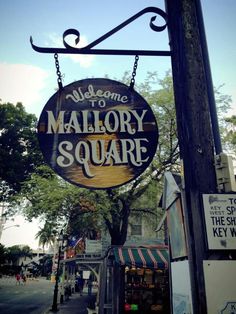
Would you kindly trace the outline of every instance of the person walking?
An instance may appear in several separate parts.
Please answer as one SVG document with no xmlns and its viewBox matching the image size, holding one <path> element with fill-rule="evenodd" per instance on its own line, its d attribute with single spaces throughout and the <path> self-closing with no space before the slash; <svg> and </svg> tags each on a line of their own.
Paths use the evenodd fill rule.
<svg viewBox="0 0 236 314">
<path fill-rule="evenodd" d="M 92 294 L 92 289 L 93 283 L 91 275 L 90 276 L 87 282 L 88 290 L 88 295 L 91 296 Z"/>
<path fill-rule="evenodd" d="M 84 283 L 84 279 L 80 276 L 78 276 L 77 281 L 78 288 L 80 295 L 81 297 L 83 293 Z"/>
<path fill-rule="evenodd" d="M 23 274 L 22 277 L 22 282 L 24 286 L 26 283 L 26 281 L 27 279 L 25 274 Z"/>
<path fill-rule="evenodd" d="M 20 285 L 21 279 L 21 277 L 19 273 L 17 273 L 15 277 L 16 279 L 16 286 L 17 284 Z"/>
</svg>

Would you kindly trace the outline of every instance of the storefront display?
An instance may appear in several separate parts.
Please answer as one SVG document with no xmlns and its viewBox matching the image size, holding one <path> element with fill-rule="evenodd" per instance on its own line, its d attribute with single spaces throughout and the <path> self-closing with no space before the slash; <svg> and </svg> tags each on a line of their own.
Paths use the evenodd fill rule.
<svg viewBox="0 0 236 314">
<path fill-rule="evenodd" d="M 147 248 L 143 247 L 118 247 L 113 250 L 115 261 L 115 265 L 116 265 L 124 269 L 124 286 L 123 296 L 120 300 L 124 300 L 123 308 L 125 314 L 130 314 L 134 313 L 141 314 L 166 313 L 170 313 L 168 264 L 168 251 L 167 247 L 162 246 L 158 247 Z"/>
<path fill-rule="evenodd" d="M 169 299 L 168 270 L 154 270 L 141 268 L 132 268 L 126 267 L 125 272 L 125 313 L 130 313 L 134 311 L 137 313 L 147 314 L 150 313 L 168 313 Z"/>
</svg>

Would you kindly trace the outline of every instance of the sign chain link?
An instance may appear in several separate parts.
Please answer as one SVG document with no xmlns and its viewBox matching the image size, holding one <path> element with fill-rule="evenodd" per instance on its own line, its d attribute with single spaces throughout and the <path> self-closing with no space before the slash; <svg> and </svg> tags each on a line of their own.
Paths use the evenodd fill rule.
<svg viewBox="0 0 236 314">
<path fill-rule="evenodd" d="M 58 85 L 60 90 L 61 89 L 63 88 L 62 81 L 62 74 L 61 74 L 59 62 L 58 55 L 56 52 L 54 55 L 56 69 L 57 79 Z"/>
<path fill-rule="evenodd" d="M 137 70 L 139 57 L 137 54 L 135 57 L 135 61 L 134 63 L 132 75 L 130 85 L 130 89 L 133 90 L 135 82 L 136 70 Z"/>
</svg>

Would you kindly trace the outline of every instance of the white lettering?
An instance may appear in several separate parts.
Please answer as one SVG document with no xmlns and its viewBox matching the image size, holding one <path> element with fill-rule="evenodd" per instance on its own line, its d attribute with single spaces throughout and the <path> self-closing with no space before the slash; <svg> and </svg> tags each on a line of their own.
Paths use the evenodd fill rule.
<svg viewBox="0 0 236 314">
<path fill-rule="evenodd" d="M 62 134 L 60 133 L 65 133 L 64 130 L 64 115 L 65 111 L 60 111 L 56 121 L 55 119 L 52 111 L 47 111 L 48 117 L 48 123 L 47 132 L 48 134 L 57 133 Z"/>
<path fill-rule="evenodd" d="M 117 146 L 117 142 L 113 140 L 111 141 L 110 142 L 109 149 L 107 153 L 106 154 L 106 160 L 105 165 L 112 165 L 114 161 L 115 164 L 121 164 L 121 160 L 119 156 Z M 112 161 L 111 159 L 112 157 Z"/>
<path fill-rule="evenodd" d="M 91 174 L 89 167 L 88 162 L 90 158 L 90 152 L 89 147 L 87 143 L 83 141 L 81 141 L 76 145 L 75 152 L 75 157 L 78 163 L 82 165 L 84 167 L 83 169 L 85 173 L 86 176 L 91 178 L 95 176 Z"/>
<path fill-rule="evenodd" d="M 57 164 L 61 167 L 68 167 L 72 165 L 74 161 L 74 156 L 69 153 L 66 151 L 71 151 L 73 148 L 73 146 L 71 142 L 67 141 L 63 141 L 58 145 L 58 149 L 59 153 L 63 156 L 58 156 L 56 162 L 57 160 Z M 65 148 L 65 149 L 63 148 L 64 146 Z"/>
<path fill-rule="evenodd" d="M 105 159 L 105 141 L 103 140 L 90 140 L 91 150 L 91 157 L 92 163 L 96 165 L 103 164 Z"/>
<path fill-rule="evenodd" d="M 72 111 L 70 117 L 69 123 L 67 124 L 65 124 L 66 133 L 80 133 L 82 132 L 80 126 L 78 122 L 77 113 L 76 111 Z"/>
<path fill-rule="evenodd" d="M 84 173 L 87 177 L 91 178 L 95 176 L 91 173 L 90 166 L 93 165 L 98 165 L 102 166 L 113 165 L 129 164 L 132 166 L 141 166 L 149 160 L 149 156 L 145 158 L 145 153 L 147 152 L 147 148 L 144 144 L 148 145 L 148 140 L 145 138 L 138 138 L 134 139 L 112 139 L 106 146 L 106 141 L 101 139 L 95 140 L 80 140 L 74 147 L 72 143 L 68 141 L 62 141 L 58 146 L 58 151 L 60 155 L 56 158 L 57 165 L 63 168 L 71 166 L 75 162 L 81 165 Z M 73 148 L 74 148 L 74 156 L 73 153 Z"/>
<path fill-rule="evenodd" d="M 106 126 L 106 130 L 111 133 L 113 132 L 117 132 L 119 125 L 119 121 L 117 113 L 114 111 L 109 111 L 106 115 L 104 121 L 104 125 Z M 113 117 L 114 122 L 111 122 L 111 118 Z"/>
<path fill-rule="evenodd" d="M 139 116 L 137 111 L 135 110 L 131 110 L 131 112 L 136 119 L 137 119 L 138 127 L 137 131 L 140 132 L 144 131 L 143 128 L 143 124 L 142 122 L 145 115 L 147 111 L 148 110 L 142 110 L 142 112 L 141 116 Z"/>
<path fill-rule="evenodd" d="M 138 132 L 144 132 L 143 121 L 147 110 L 142 110 L 140 113 L 135 110 L 123 110 L 117 111 L 113 110 L 105 112 L 102 112 L 98 110 L 93 110 L 91 111 L 85 110 L 83 111 L 70 111 L 72 112 L 60 111 L 57 117 L 55 117 L 53 111 L 47 111 L 48 119 L 47 134 L 57 133 L 60 134 L 68 134 L 72 133 L 79 134 L 93 133 L 96 134 L 113 133 L 117 132 L 126 133 L 126 132 L 132 135 Z"/>
<path fill-rule="evenodd" d="M 145 138 L 142 138 L 138 139 L 134 139 L 134 140 L 136 147 L 136 153 L 137 151 L 136 159 L 137 163 L 142 164 L 143 162 L 147 162 L 149 158 L 148 156 L 146 159 L 142 159 L 142 154 L 140 153 L 146 153 L 147 151 L 147 147 L 143 146 L 141 146 L 141 141 L 146 142 L 148 143 L 149 141 Z"/>
<path fill-rule="evenodd" d="M 126 130 L 129 134 L 133 134 L 135 133 L 135 129 L 132 128 L 130 123 L 131 119 L 131 115 L 129 111 L 125 111 L 126 110 L 122 111 L 119 111 L 120 119 L 120 132 L 126 132 Z"/>
<path fill-rule="evenodd" d="M 106 90 L 104 91 L 100 89 L 96 91 L 94 89 L 93 85 L 91 84 L 89 85 L 88 86 L 87 91 L 82 92 L 81 87 L 80 87 L 76 90 L 75 88 L 72 92 L 72 94 L 67 94 L 65 98 L 67 99 L 71 99 L 76 103 L 93 98 L 99 97 L 102 98 L 106 98 L 123 103 L 127 103 L 128 102 L 128 98 L 126 95 L 122 95 L 118 93 L 110 92 L 112 91 Z"/>
</svg>

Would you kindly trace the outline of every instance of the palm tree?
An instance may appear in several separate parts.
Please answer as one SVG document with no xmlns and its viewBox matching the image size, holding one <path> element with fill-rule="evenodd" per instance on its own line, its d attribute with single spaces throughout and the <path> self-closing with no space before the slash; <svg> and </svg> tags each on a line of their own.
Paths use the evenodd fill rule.
<svg viewBox="0 0 236 314">
<path fill-rule="evenodd" d="M 46 222 L 43 227 L 44 228 L 40 228 L 40 229 L 37 233 L 35 237 L 37 239 L 39 239 L 39 245 L 42 245 L 44 251 L 44 247 L 50 245 L 48 246 L 53 246 L 54 243 L 56 239 L 56 233 L 54 228 L 55 228 L 54 224 L 48 223 Z"/>
</svg>

